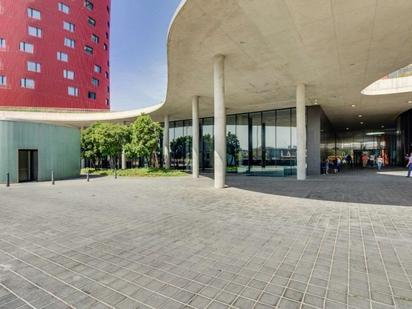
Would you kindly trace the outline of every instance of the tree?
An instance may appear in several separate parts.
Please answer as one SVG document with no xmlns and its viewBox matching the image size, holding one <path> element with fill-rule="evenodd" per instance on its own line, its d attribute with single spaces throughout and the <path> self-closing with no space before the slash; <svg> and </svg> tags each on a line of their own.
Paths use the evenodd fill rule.
<svg viewBox="0 0 412 309">
<path fill-rule="evenodd" d="M 102 154 L 100 153 L 99 146 L 98 138 L 96 134 L 96 127 L 100 125 L 96 123 L 89 127 L 81 131 L 81 150 L 82 156 L 83 158 L 89 160 L 94 166 L 94 163 L 102 158 Z"/>
<path fill-rule="evenodd" d="M 179 160 L 181 160 L 185 159 L 186 154 L 188 149 L 189 149 L 189 158 L 191 153 L 190 151 L 192 143 L 192 136 L 180 136 L 172 141 L 170 145 L 171 151 L 172 154 L 175 162 L 176 167 L 179 167 Z"/>
<path fill-rule="evenodd" d="M 86 129 L 82 131 L 82 135 L 81 140 L 83 157 L 92 160 L 99 160 L 105 157 L 110 157 L 110 164 L 112 168 L 114 167 L 118 157 L 122 150 L 123 145 L 128 141 L 128 130 L 126 126 L 117 124 L 97 122 Z"/>
<path fill-rule="evenodd" d="M 129 130 L 130 137 L 129 141 L 125 146 L 125 153 L 128 158 L 133 159 L 142 157 L 145 158 L 148 163 L 153 166 L 158 166 L 158 160 L 156 151 L 158 147 L 160 137 L 163 131 L 159 123 L 153 121 L 150 116 L 142 115 L 136 119 L 134 123 L 130 125 Z"/>
<path fill-rule="evenodd" d="M 228 164 L 230 166 L 237 166 L 238 164 L 239 156 L 240 144 L 239 140 L 236 135 L 230 132 L 228 132 L 226 140 L 227 144 Z"/>
</svg>

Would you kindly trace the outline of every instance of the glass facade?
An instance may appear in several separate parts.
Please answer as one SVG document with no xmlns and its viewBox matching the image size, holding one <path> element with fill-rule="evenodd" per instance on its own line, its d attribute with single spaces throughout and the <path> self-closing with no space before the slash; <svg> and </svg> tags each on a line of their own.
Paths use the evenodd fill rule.
<svg viewBox="0 0 412 309">
<path fill-rule="evenodd" d="M 363 162 L 363 158 L 367 157 L 368 158 L 367 166 L 372 167 L 376 165 L 376 160 L 380 155 L 384 160 L 384 166 L 395 166 L 399 164 L 397 157 L 397 134 L 396 130 L 386 130 L 382 131 L 361 131 L 338 133 L 334 136 L 330 136 L 322 146 L 324 147 L 321 152 L 323 160 L 329 159 L 331 162 L 337 158 L 341 159 L 344 165 L 356 167 L 364 167 Z"/>
<path fill-rule="evenodd" d="M 227 173 L 242 173 L 273 176 L 288 176 L 296 173 L 296 121 L 295 108 L 231 115 L 227 115 Z M 171 166 L 180 169 L 191 170 L 192 162 L 192 152 L 191 148 L 192 138 L 192 124 L 191 120 L 171 122 L 169 132 L 170 138 Z M 200 169 L 204 172 L 212 171 L 214 164 L 214 118 L 201 118 L 200 123 Z"/>
</svg>

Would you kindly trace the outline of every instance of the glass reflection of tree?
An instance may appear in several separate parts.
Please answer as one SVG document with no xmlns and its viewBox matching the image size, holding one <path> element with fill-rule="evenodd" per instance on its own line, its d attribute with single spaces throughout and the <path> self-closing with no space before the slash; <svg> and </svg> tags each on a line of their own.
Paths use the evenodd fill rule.
<svg viewBox="0 0 412 309">
<path fill-rule="evenodd" d="M 179 168 L 179 161 L 184 161 L 186 154 L 187 145 L 191 145 L 192 143 L 192 137 L 190 136 L 181 136 L 171 141 L 171 146 L 170 144 L 172 155 L 176 169 L 177 168 Z"/>
<path fill-rule="evenodd" d="M 228 167 L 237 167 L 238 165 L 239 160 L 240 144 L 238 137 L 234 134 L 230 132 L 229 131 L 226 138 L 227 146 L 227 161 Z"/>
<path fill-rule="evenodd" d="M 208 133 L 202 136 L 203 149 L 204 163 L 203 169 L 204 168 L 210 168 L 212 167 L 212 163 L 213 153 L 212 155 L 213 150 L 213 146 L 214 140 L 212 135 Z"/>
</svg>

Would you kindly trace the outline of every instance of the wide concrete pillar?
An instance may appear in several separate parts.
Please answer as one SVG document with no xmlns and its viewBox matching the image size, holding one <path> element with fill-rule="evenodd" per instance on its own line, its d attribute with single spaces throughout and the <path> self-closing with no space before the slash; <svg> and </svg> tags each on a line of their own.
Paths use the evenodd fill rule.
<svg viewBox="0 0 412 309">
<path fill-rule="evenodd" d="M 296 91 L 296 115 L 297 137 L 297 180 L 306 180 L 306 88 L 304 84 L 298 84 Z"/>
<path fill-rule="evenodd" d="M 124 148 L 122 149 L 121 160 L 121 169 L 124 170 L 127 168 L 126 161 L 126 156 Z"/>
<path fill-rule="evenodd" d="M 164 168 L 169 169 L 170 167 L 170 159 L 169 140 L 169 116 L 167 115 L 165 115 L 164 119 L 164 123 L 163 142 L 163 157 L 164 165 L 163 163 Z"/>
<path fill-rule="evenodd" d="M 192 140 L 192 172 L 193 178 L 198 178 L 199 176 L 199 151 L 200 147 L 199 126 L 199 97 L 195 95 L 192 99 L 192 135 L 193 133 Z"/>
<path fill-rule="evenodd" d="M 321 157 L 321 121 L 323 112 L 320 106 L 311 106 L 307 108 L 307 153 L 306 157 L 307 167 L 307 175 L 320 175 Z"/>
<path fill-rule="evenodd" d="M 217 55 L 214 59 L 214 182 L 215 188 L 224 188 L 225 184 L 226 166 L 226 113 L 224 95 L 225 97 L 225 90 L 224 67 L 225 57 L 222 55 Z"/>
</svg>

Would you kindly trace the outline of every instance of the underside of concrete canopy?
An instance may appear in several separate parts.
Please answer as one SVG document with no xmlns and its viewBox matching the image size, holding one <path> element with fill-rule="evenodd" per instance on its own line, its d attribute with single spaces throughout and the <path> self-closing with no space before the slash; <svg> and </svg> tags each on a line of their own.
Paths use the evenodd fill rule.
<svg viewBox="0 0 412 309">
<path fill-rule="evenodd" d="M 366 126 L 382 125 L 392 121 L 401 113 L 409 109 L 411 94 L 401 93 L 393 95 L 369 96 L 361 94 L 362 90 L 388 73 L 412 63 L 412 20 L 410 16 L 412 9 L 412 0 L 344 0 L 315 0 L 311 1 L 293 0 L 189 0 L 183 1 L 171 25 L 168 40 L 168 59 L 169 65 L 166 103 L 152 114 L 160 119 L 162 115 L 169 114 L 171 119 L 191 119 L 191 100 L 194 95 L 200 96 L 200 116 L 213 116 L 213 55 L 225 54 L 226 101 L 227 113 L 274 109 L 296 106 L 296 84 L 301 83 L 307 84 L 307 104 L 312 105 L 317 100 L 335 128 L 360 127 L 358 114 L 362 114 Z"/>
</svg>

